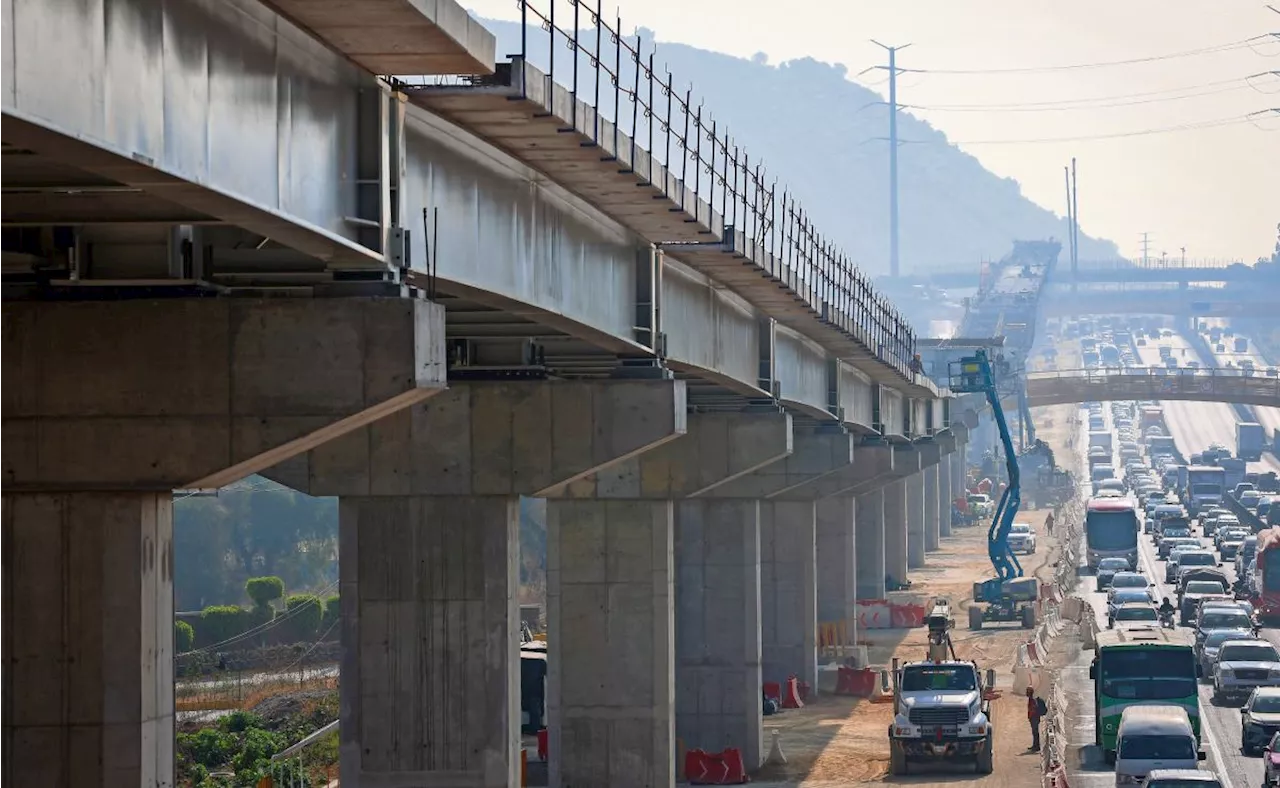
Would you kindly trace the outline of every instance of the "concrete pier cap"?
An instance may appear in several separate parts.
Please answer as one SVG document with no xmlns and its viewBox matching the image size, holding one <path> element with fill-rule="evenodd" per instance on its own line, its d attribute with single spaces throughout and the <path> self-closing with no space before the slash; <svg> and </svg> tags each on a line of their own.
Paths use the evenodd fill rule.
<svg viewBox="0 0 1280 788">
<path fill-rule="evenodd" d="M 795 427 L 793 431 L 793 450 L 791 454 L 759 469 L 697 494 L 701 497 L 733 498 L 786 499 L 787 494 L 812 482 L 850 469 L 855 463 L 856 438 L 840 425 Z"/>
<path fill-rule="evenodd" d="M 444 391 L 447 364 L 443 307 L 426 301 L 400 298 L 302 299 L 205 298 L 76 302 L 9 302 L 3 312 L 4 409 L 3 424 L 5 491 L 102 489 L 167 492 L 177 488 L 216 488 L 332 442 Z M 85 393 L 85 381 L 93 381 L 92 397 Z"/>
<path fill-rule="evenodd" d="M 688 416 L 688 429 L 683 437 L 542 494 L 548 497 L 606 499 L 670 500 L 695 497 L 708 493 L 718 486 L 755 472 L 792 454 L 794 448 L 792 418 L 787 412 L 696 413 Z"/>
<path fill-rule="evenodd" d="M 923 464 L 923 456 L 919 445 L 913 444 L 893 444 L 893 469 L 890 477 L 897 479 L 903 479 L 919 472 Z"/>
<path fill-rule="evenodd" d="M 857 495 L 881 483 L 892 473 L 894 465 L 894 454 L 891 444 L 878 442 L 869 443 L 854 436 L 854 458 L 852 462 L 827 474 L 819 476 L 770 496 L 775 500 L 818 500 L 837 495 Z"/>
<path fill-rule="evenodd" d="M 919 455 L 921 469 L 935 465 L 938 463 L 942 453 L 942 447 L 931 437 L 917 440 L 914 445 Z"/>
</svg>

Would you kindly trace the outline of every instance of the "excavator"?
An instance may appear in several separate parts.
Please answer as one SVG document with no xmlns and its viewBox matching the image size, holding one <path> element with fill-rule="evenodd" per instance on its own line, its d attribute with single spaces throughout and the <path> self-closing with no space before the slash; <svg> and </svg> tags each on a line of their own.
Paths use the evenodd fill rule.
<svg viewBox="0 0 1280 788">
<path fill-rule="evenodd" d="M 984 395 L 991 409 L 999 433 L 1006 465 L 1008 484 L 1000 498 L 988 531 L 988 552 L 996 577 L 974 584 L 974 604 L 969 609 L 969 628 L 978 631 L 986 622 L 1019 622 L 1024 629 L 1035 627 L 1035 603 L 1038 591 L 1038 581 L 1033 577 L 1023 577 L 1023 570 L 1015 555 L 1010 551 L 1008 537 L 1021 502 L 1021 480 L 1018 458 L 1003 407 L 990 360 L 984 350 L 978 350 L 974 356 L 965 357 L 949 365 L 949 388 L 956 393 L 980 393 Z"/>
</svg>

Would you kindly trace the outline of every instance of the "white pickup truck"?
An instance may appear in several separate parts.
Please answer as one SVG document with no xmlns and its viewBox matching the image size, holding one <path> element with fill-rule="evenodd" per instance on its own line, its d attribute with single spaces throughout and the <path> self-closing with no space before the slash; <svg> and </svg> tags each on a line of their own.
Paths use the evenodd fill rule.
<svg viewBox="0 0 1280 788">
<path fill-rule="evenodd" d="M 1016 554 L 1025 554 L 1030 555 L 1035 554 L 1037 549 L 1035 531 L 1029 523 L 1022 523 L 1014 522 L 1011 527 L 1008 539 L 1010 551 Z"/>
</svg>

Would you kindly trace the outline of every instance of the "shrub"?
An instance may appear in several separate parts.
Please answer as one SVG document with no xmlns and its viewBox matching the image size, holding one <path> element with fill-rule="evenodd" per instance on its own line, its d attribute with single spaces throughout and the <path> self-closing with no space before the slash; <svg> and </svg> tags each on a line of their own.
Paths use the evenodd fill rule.
<svg viewBox="0 0 1280 788">
<path fill-rule="evenodd" d="M 341 637 L 340 627 L 337 623 L 341 616 L 340 596 L 334 595 L 323 599 L 323 613 L 321 625 L 321 632 L 329 632 L 327 639 L 337 639 Z"/>
<path fill-rule="evenodd" d="M 217 605 L 206 607 L 201 613 L 198 632 L 200 646 L 207 646 L 222 642 L 241 633 L 247 628 L 247 611 L 235 605 Z"/>
<path fill-rule="evenodd" d="M 282 748 L 280 743 L 272 732 L 255 726 L 244 731 L 241 743 L 241 749 L 232 760 L 232 764 L 236 771 L 254 770 L 269 764 L 269 758 Z"/>
<path fill-rule="evenodd" d="M 263 718 L 252 712 L 236 710 L 219 720 L 217 727 L 226 733 L 242 733 L 251 728 L 263 727 L 264 723 Z"/>
<path fill-rule="evenodd" d="M 176 654 L 180 654 L 191 651 L 193 646 L 195 634 L 194 629 L 188 622 L 181 620 L 174 621 L 174 649 Z"/>
<path fill-rule="evenodd" d="M 250 578 L 246 581 L 245 590 L 255 606 L 262 607 L 268 606 L 272 601 L 283 598 L 284 593 L 284 585 L 281 578 L 273 576 Z"/>
<path fill-rule="evenodd" d="M 286 599 L 286 606 L 290 631 L 295 640 L 313 640 L 319 629 L 323 616 L 323 611 L 320 599 L 316 595 L 306 594 L 293 594 Z"/>
<path fill-rule="evenodd" d="M 237 750 L 237 741 L 233 735 L 212 727 L 202 729 L 194 734 L 179 734 L 177 743 L 180 750 L 188 755 L 193 762 L 209 769 L 214 769 L 225 763 L 235 755 Z"/>
</svg>

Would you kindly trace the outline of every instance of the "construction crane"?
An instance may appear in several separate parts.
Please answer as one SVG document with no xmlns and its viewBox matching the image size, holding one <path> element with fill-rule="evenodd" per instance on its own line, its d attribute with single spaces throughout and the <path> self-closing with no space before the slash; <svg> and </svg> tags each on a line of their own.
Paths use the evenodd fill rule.
<svg viewBox="0 0 1280 788">
<path fill-rule="evenodd" d="M 1021 502 L 1021 490 L 1018 460 L 990 361 L 984 350 L 977 350 L 976 355 L 963 358 L 949 365 L 949 387 L 953 393 L 980 393 L 985 395 L 999 433 L 1007 467 L 1008 483 L 998 502 L 988 533 L 988 554 L 995 572 L 994 578 L 974 584 L 974 603 L 985 603 L 985 609 L 976 604 L 969 608 L 970 629 L 981 629 L 983 622 L 1019 621 L 1025 629 L 1035 625 L 1034 603 L 1039 586 L 1035 578 L 1024 578 L 1021 565 L 1010 549 L 1008 537 Z"/>
</svg>

